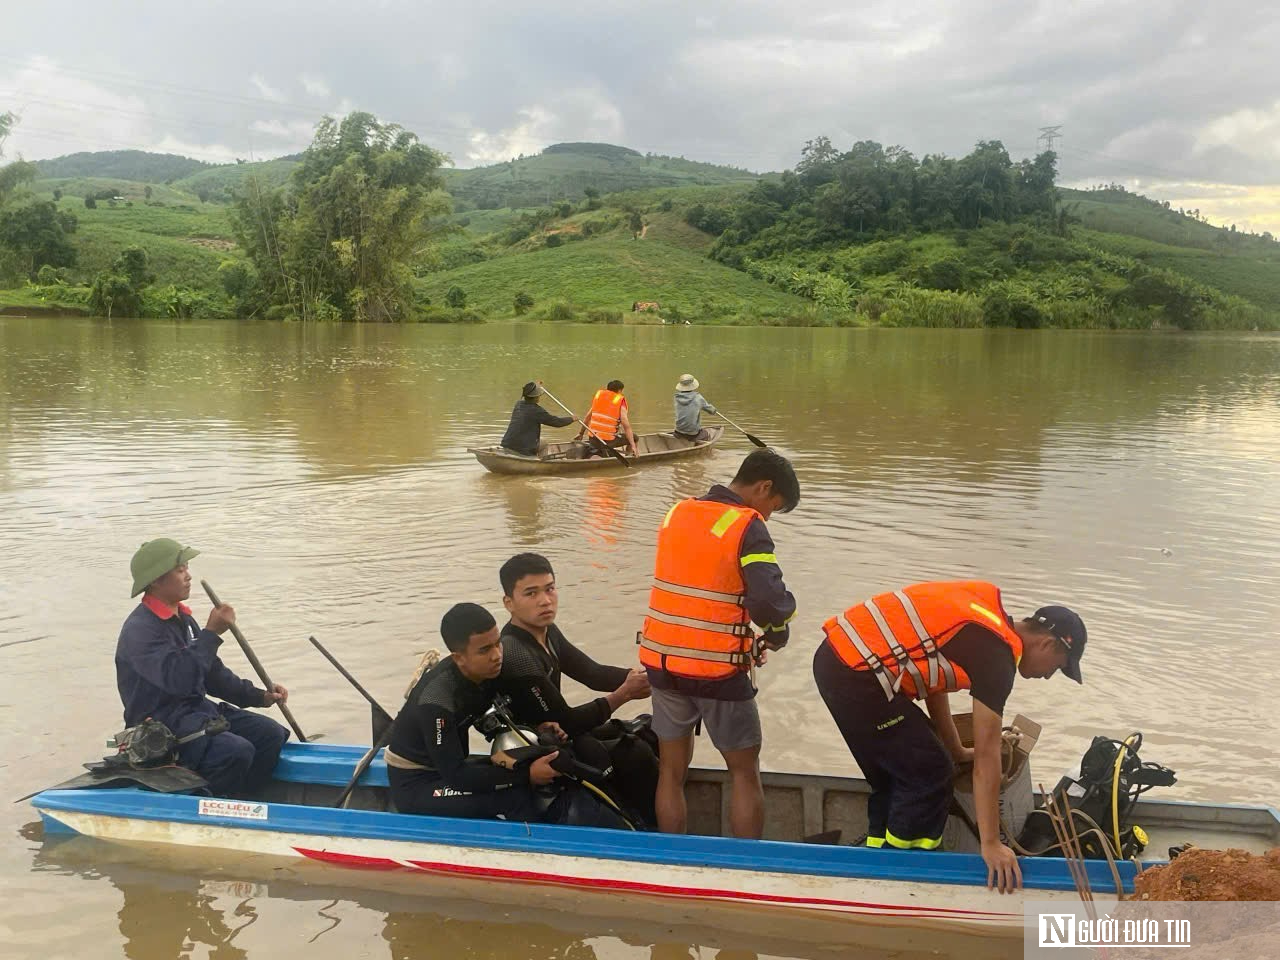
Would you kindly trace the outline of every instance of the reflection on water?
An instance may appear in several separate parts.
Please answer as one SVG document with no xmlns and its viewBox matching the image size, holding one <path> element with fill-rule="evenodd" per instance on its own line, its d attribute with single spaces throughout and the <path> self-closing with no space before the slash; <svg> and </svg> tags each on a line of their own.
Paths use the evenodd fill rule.
<svg viewBox="0 0 1280 960">
<path fill-rule="evenodd" d="M 407 960 L 436 956 L 459 960 L 595 960 L 690 958 L 758 960 L 780 957 L 832 960 L 856 948 L 805 936 L 780 951 L 777 936 L 688 923 L 679 911 L 667 911 L 656 925 L 652 905 L 640 905 L 632 915 L 597 920 L 589 906 L 575 914 L 552 894 L 511 887 L 507 895 L 489 885 L 483 900 L 470 898 L 474 885 L 459 887 L 431 878 L 358 875 L 350 885 L 331 886 L 344 875 L 261 857 L 193 853 L 74 838 L 49 842 L 37 851 L 31 864 L 36 877 L 51 876 L 109 891 L 106 901 L 120 904 L 115 912 L 122 956 L 135 960 L 197 956 L 233 960 L 293 946 L 319 956 L 357 956 Z M 44 956 L 75 955 L 77 937 Z M 910 960 L 926 955 L 915 949 L 894 953 Z M 79 955 L 103 955 L 87 949 Z"/>
<path fill-rule="evenodd" d="M 782 566 L 800 604 L 790 644 L 758 674 L 767 768 L 852 773 L 855 767 L 815 693 L 808 667 L 823 619 L 874 592 L 924 578 L 983 576 L 1000 583 L 1015 614 L 1052 601 L 1078 606 L 1091 628 L 1084 684 L 1021 682 L 1008 705 L 1047 725 L 1034 757 L 1038 777 L 1050 782 L 1078 759 L 1094 733 L 1145 733 L 1145 756 L 1179 771 L 1170 798 L 1275 802 L 1280 796 L 1280 728 L 1263 692 L 1280 680 L 1274 657 L 1280 613 L 1280 339 L 1257 336 L 1163 336 L 1068 332 L 751 330 L 521 326 L 377 327 L 0 319 L 0 722 L 17 748 L 0 768 L 10 798 L 70 776 L 121 722 L 110 657 L 114 638 L 130 608 L 128 558 L 142 540 L 173 535 L 203 550 L 192 569 L 228 599 L 269 672 L 288 686 L 299 723 L 333 742 L 368 742 L 368 708 L 305 641 L 315 633 L 384 705 L 395 705 L 447 606 L 464 598 L 502 609 L 497 567 L 514 552 L 533 549 L 551 558 L 562 586 L 561 623 L 569 637 L 603 663 L 634 663 L 636 629 L 645 612 L 657 525 L 672 502 L 730 478 L 750 446 L 733 431 L 705 458 L 593 475 L 525 478 L 487 475 L 464 448 L 500 438 L 520 384 L 539 377 L 561 399 L 580 404 L 608 376 L 624 378 L 637 432 L 670 429 L 673 383 L 690 370 L 725 414 L 794 458 L 804 491 L 799 510 L 770 521 Z M 7 846 L 0 878 L 15 893 L 0 905 L 0 931 L 19 954 L 46 956 L 87 944 L 167 960 L 171 943 L 204 943 L 203 952 L 285 946 L 316 935 L 316 956 L 358 956 L 367 942 L 433 941 L 453 912 L 368 907 L 338 889 L 301 909 L 269 873 L 251 903 L 257 922 L 227 893 L 196 886 L 121 879 L 120 892 L 31 868 L 38 844 Z M 492 904 L 457 936 L 482 956 L 545 942 L 547 954 L 643 957 L 664 935 L 650 920 L 623 940 L 578 919 L 565 935 L 531 932 L 528 917 L 486 933 Z M 102 916 L 135 894 L 166 918 L 165 946 L 103 926 Z M 11 837 L 30 808 L 16 804 L 0 816 Z M 704 938 L 688 949 L 700 958 L 723 945 Z M 223 650 L 231 667 L 249 672 L 237 649 Z M 716 760 L 700 743 L 698 762 Z"/>
</svg>

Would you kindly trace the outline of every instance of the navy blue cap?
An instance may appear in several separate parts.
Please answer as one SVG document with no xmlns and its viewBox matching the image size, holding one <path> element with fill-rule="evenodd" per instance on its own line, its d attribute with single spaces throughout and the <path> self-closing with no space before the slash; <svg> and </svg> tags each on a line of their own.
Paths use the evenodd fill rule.
<svg viewBox="0 0 1280 960">
<path fill-rule="evenodd" d="M 1068 661 L 1061 672 L 1078 683 L 1082 683 L 1079 662 L 1083 654 L 1087 640 L 1087 631 L 1082 619 L 1068 607 L 1055 605 L 1039 608 L 1031 619 L 1049 630 L 1068 649 Z"/>
</svg>

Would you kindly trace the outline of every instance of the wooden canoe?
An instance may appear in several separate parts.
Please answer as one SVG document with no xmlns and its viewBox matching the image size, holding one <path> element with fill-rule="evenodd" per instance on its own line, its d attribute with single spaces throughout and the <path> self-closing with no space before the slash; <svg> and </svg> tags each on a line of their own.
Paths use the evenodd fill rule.
<svg viewBox="0 0 1280 960">
<path fill-rule="evenodd" d="M 612 468 L 626 469 L 612 456 L 588 456 L 590 449 L 586 443 L 575 441 L 550 443 L 542 457 L 526 456 L 499 446 L 467 448 L 488 471 L 501 474 L 532 475 L 567 474 Z M 639 456 L 627 458 L 632 465 L 640 465 L 705 454 L 717 444 L 724 434 L 724 426 L 713 426 L 706 428 L 711 435 L 709 440 L 695 443 L 679 438 L 670 433 L 657 433 L 637 435 L 636 440 Z"/>
</svg>

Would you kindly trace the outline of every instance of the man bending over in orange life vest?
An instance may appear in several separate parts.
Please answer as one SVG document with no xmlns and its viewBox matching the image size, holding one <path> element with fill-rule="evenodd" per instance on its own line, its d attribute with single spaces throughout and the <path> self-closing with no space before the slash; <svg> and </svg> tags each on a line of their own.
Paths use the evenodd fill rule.
<svg viewBox="0 0 1280 960">
<path fill-rule="evenodd" d="M 736 838 L 760 838 L 763 827 L 763 792 L 759 774 L 761 727 L 750 670 L 753 661 L 763 663 L 768 650 L 780 650 L 787 642 L 796 601 L 784 583 L 766 523 L 773 512 L 790 512 L 800 500 L 800 485 L 790 462 L 770 448 L 748 454 L 729 486 L 715 485 L 701 498 L 683 500 L 670 509 L 660 528 L 650 606 L 639 641 L 641 662 L 647 669 L 652 689 L 653 731 L 660 741 L 656 813 L 661 832 L 684 833 L 688 822 L 683 785 L 693 753 L 693 729 L 701 719 L 730 774 L 730 828 Z M 750 626 L 753 622 L 762 629 L 761 650 Z"/>
<path fill-rule="evenodd" d="M 576 436 L 579 441 L 586 436 L 589 444 L 600 455 L 605 455 L 606 451 L 600 448 L 601 444 L 616 448 L 625 446 L 633 456 L 638 456 L 638 450 L 629 417 L 628 402 L 623 395 L 624 383 L 619 380 L 611 380 L 605 387 L 595 393 L 584 427 Z"/>
<path fill-rule="evenodd" d="M 988 885 L 1009 893 L 1022 885 L 1017 857 L 1000 839 L 999 806 L 1002 712 L 1018 672 L 1025 678 L 1049 678 L 1059 670 L 1080 684 L 1080 661 L 1087 639 L 1084 621 L 1066 606 L 1045 606 L 1017 623 L 1003 609 L 1000 589 L 981 581 L 926 582 L 876 596 L 825 621 L 825 640 L 814 655 L 813 670 L 818 689 L 869 785 L 867 846 L 934 850 L 940 845 L 952 798 L 953 762 L 973 762 L 973 783 L 981 854 L 988 867 Z M 967 689 L 973 697 L 974 747 L 963 746 L 950 712 L 948 693 Z M 924 699 L 933 725 L 915 703 Z"/>
</svg>

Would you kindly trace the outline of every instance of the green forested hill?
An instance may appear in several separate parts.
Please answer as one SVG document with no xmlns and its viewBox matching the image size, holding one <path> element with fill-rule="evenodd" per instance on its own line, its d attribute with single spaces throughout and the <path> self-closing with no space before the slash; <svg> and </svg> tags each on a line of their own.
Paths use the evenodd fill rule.
<svg viewBox="0 0 1280 960">
<path fill-rule="evenodd" d="M 983 325 L 1265 328 L 1280 326 L 1280 243 L 1209 225 L 1193 215 L 1118 189 L 1053 191 L 1051 166 L 1013 163 L 996 142 L 983 142 L 969 158 L 925 160 L 863 142 L 844 155 L 827 145 L 793 173 L 770 177 L 602 144 L 562 143 L 510 164 L 442 172 L 455 206 L 408 266 L 422 318 L 444 320 L 465 317 L 616 321 L 630 317 L 632 302 L 653 299 L 667 320 L 722 323 Z M 145 249 L 153 277 L 142 306 L 149 311 L 231 316 L 244 309 L 243 287 L 254 273 L 235 241 L 229 199 L 252 174 L 268 189 L 287 181 L 296 159 L 213 166 L 190 161 L 190 171 L 168 183 L 127 178 L 122 173 L 172 174 L 175 159 L 128 151 L 43 160 L 39 177 L 9 204 L 50 202 L 69 227 L 77 261 L 30 282 L 18 274 L 0 282 L 0 306 L 85 305 L 94 277 L 117 270 L 122 249 Z M 87 208 L 84 197 L 122 197 Z"/>
<path fill-rule="evenodd" d="M 147 183 L 160 183 L 191 175 L 212 165 L 179 155 L 154 153 L 136 150 L 83 152 L 35 162 L 40 178 L 76 178 L 91 177 L 135 181 Z"/>
<path fill-rule="evenodd" d="M 657 315 L 666 319 L 745 320 L 801 316 L 810 305 L 800 298 L 785 293 L 691 251 L 655 238 L 635 239 L 628 233 L 613 231 L 603 237 L 567 242 L 550 249 L 546 244 L 426 276 L 420 283 L 421 292 L 435 305 L 447 303 L 449 290 L 456 288 L 464 292 L 467 307 L 498 317 L 513 315 L 514 296 L 522 291 L 532 298 L 532 314 L 545 317 L 558 307 L 555 317 L 589 319 L 591 309 L 629 315 L 634 301 L 657 301 Z"/>
<path fill-rule="evenodd" d="M 200 198 L 217 202 L 229 202 L 249 176 L 258 177 L 264 187 L 273 188 L 284 185 L 299 162 L 294 158 L 280 158 L 266 161 L 212 166 L 175 181 L 173 187 Z"/>
<path fill-rule="evenodd" d="M 734 168 L 639 152 L 625 147 L 590 143 L 565 143 L 550 146 L 537 155 L 474 169 L 444 171 L 447 188 L 457 201 L 458 210 L 508 207 L 519 208 L 536 207 L 564 200 L 579 202 L 589 187 L 601 194 L 668 187 L 753 182 L 759 175 Z"/>
</svg>

